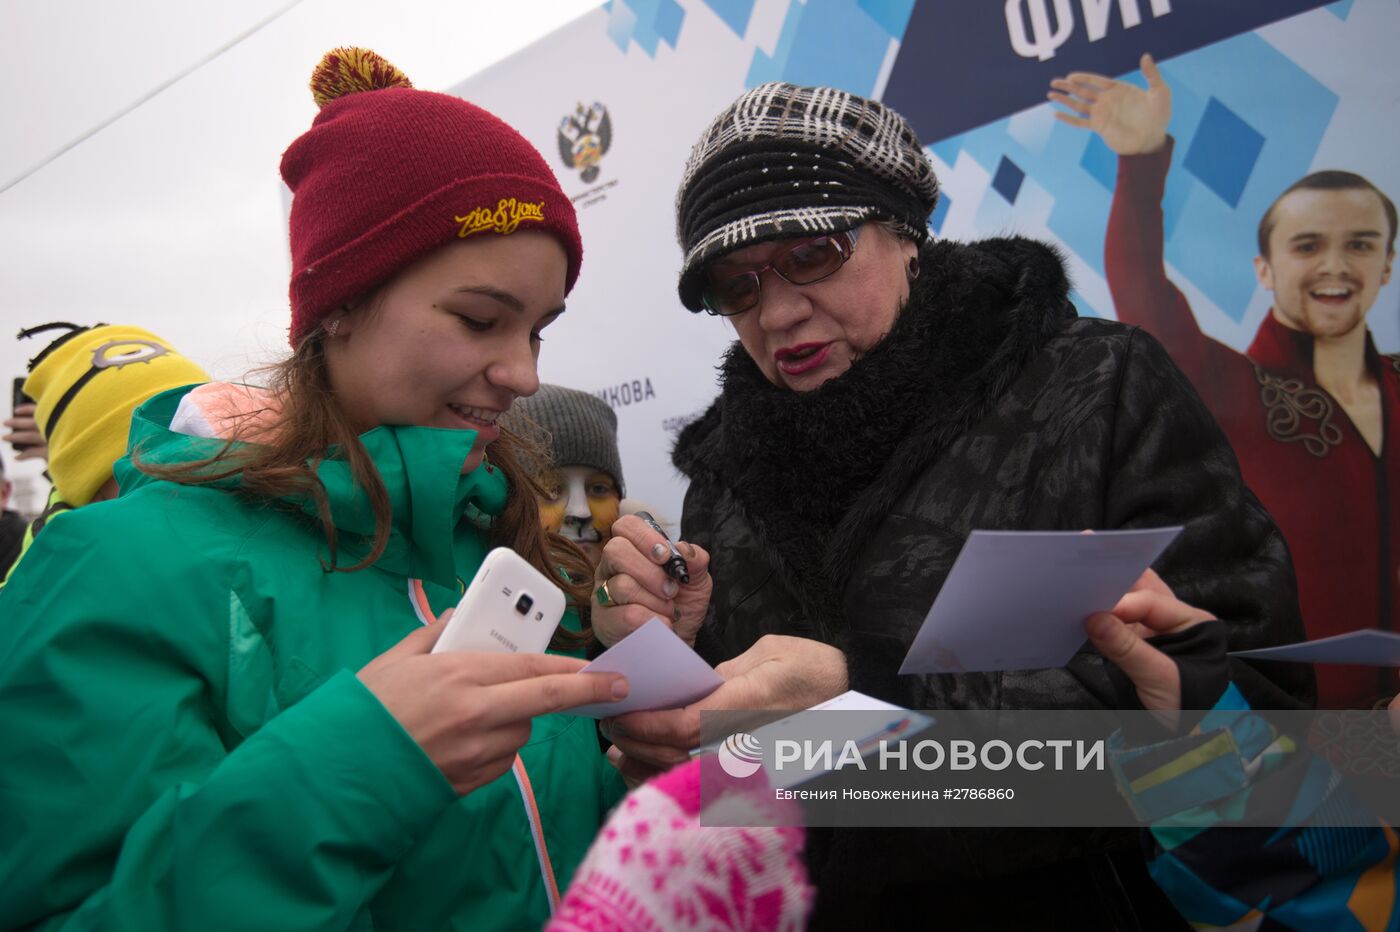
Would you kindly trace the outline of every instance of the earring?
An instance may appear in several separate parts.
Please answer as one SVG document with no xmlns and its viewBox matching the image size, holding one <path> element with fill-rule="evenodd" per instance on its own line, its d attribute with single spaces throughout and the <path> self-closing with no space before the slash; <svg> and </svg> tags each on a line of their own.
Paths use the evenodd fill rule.
<svg viewBox="0 0 1400 932">
<path fill-rule="evenodd" d="M 919 260 L 917 256 L 913 256 L 909 258 L 908 267 L 908 277 L 911 282 L 915 280 L 919 277 L 921 270 Z"/>
<path fill-rule="evenodd" d="M 341 322 L 341 318 L 336 318 L 324 324 L 324 330 L 328 336 L 334 338 L 337 334 Z"/>
</svg>

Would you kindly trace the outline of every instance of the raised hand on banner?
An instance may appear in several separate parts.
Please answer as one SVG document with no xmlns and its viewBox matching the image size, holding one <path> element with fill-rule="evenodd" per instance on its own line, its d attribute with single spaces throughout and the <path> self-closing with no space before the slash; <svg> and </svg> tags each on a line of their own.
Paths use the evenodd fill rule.
<svg viewBox="0 0 1400 932">
<path fill-rule="evenodd" d="M 1148 568 L 1111 611 L 1090 616 L 1084 624 L 1092 645 L 1109 661 L 1117 665 L 1133 682 L 1143 707 L 1151 711 L 1170 714 L 1180 710 L 1182 702 L 1181 673 L 1175 661 L 1145 639 L 1158 635 L 1176 633 L 1201 622 L 1213 620 L 1214 615 L 1179 600 L 1167 584 L 1152 570 Z"/>
<path fill-rule="evenodd" d="M 1171 115 L 1171 92 L 1150 54 L 1143 54 L 1140 65 L 1148 86 L 1145 90 L 1133 84 L 1088 72 L 1073 72 L 1066 77 L 1052 79 L 1048 98 L 1071 112 L 1056 111 L 1056 118 L 1067 124 L 1096 131 L 1110 149 L 1120 156 L 1143 154 L 1159 150 L 1166 141 L 1166 131 Z"/>
</svg>

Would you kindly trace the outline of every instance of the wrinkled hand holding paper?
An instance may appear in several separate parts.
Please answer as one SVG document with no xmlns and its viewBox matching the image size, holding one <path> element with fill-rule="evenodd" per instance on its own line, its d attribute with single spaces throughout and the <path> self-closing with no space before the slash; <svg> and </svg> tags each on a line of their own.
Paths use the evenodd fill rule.
<svg viewBox="0 0 1400 932">
<path fill-rule="evenodd" d="M 606 718 L 630 712 L 680 708 L 703 699 L 725 681 L 659 618 L 652 618 L 583 668 L 580 673 L 599 672 L 620 673 L 626 676 L 630 687 L 628 697 L 616 703 L 600 703 L 567 710 L 568 714 L 594 718 Z"/>
<path fill-rule="evenodd" d="M 901 674 L 955 673 L 1064 667 L 1087 639 L 1083 624 L 1088 615 L 1109 610 L 1179 534 L 1181 527 L 1094 532 L 1047 532 L 974 531 L 968 539 L 920 629 L 900 669 Z"/>
</svg>

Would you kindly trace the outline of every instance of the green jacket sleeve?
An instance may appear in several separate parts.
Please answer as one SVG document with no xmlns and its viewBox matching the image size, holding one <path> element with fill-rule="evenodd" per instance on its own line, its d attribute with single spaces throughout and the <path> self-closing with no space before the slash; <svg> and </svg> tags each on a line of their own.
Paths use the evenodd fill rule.
<svg viewBox="0 0 1400 932">
<path fill-rule="evenodd" d="M 223 710 L 229 673 L 230 595 L 218 560 L 178 556 L 187 543 L 155 539 L 138 526 L 111 540 L 116 513 L 89 516 L 84 508 L 39 536 L 24 565 L 0 596 L 0 820 L 0 928 L 82 929 L 332 929 L 349 927 L 396 863 L 456 797 L 440 773 L 372 694 L 349 672 L 339 673 L 244 739 L 227 721 Z"/>
</svg>

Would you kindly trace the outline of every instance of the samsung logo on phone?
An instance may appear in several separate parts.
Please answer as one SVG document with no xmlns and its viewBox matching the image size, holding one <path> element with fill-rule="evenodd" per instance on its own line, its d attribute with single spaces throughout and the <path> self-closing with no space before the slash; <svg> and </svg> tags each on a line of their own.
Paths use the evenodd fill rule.
<svg viewBox="0 0 1400 932">
<path fill-rule="evenodd" d="M 499 642 L 512 652 L 518 652 L 518 646 L 512 641 L 501 634 L 501 633 L 494 628 L 490 630 L 490 636 L 495 640 Z"/>
</svg>

